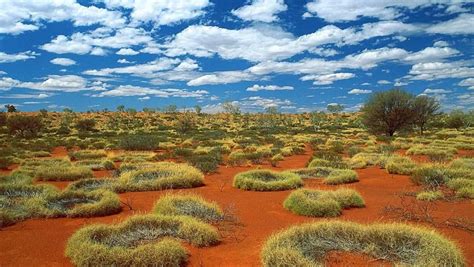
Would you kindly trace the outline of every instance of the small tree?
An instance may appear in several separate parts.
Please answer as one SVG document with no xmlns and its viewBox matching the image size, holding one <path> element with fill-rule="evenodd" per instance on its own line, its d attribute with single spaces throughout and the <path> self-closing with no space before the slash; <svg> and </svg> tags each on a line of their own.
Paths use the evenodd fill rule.
<svg viewBox="0 0 474 267">
<path fill-rule="evenodd" d="M 467 118 L 465 113 L 461 110 L 452 110 L 446 120 L 446 126 L 449 128 L 454 128 L 460 130 L 458 129 L 462 128 L 466 126 L 466 120 Z"/>
<path fill-rule="evenodd" d="M 328 112 L 333 113 L 338 113 L 343 111 L 345 107 L 343 105 L 339 104 L 330 104 L 326 106 L 328 107 L 327 108 Z"/>
<path fill-rule="evenodd" d="M 119 112 L 124 112 L 125 110 L 125 106 L 124 105 L 121 105 L 117 106 L 116 110 Z"/>
<path fill-rule="evenodd" d="M 239 115 L 241 112 L 240 107 L 238 105 L 228 101 L 223 103 L 222 102 L 222 107 L 225 113 L 227 113 L 235 115 Z"/>
<path fill-rule="evenodd" d="M 6 104 L 8 105 L 5 105 L 6 110 L 7 108 L 7 112 L 12 113 L 17 111 L 16 107 L 15 106 L 11 104 Z"/>
<path fill-rule="evenodd" d="M 388 91 L 375 93 L 370 97 L 361 110 L 364 114 L 362 116 L 363 122 L 370 132 L 377 133 L 384 133 L 388 136 L 393 136 L 395 132 L 405 128 L 413 122 L 414 112 L 413 106 L 414 98 L 412 94 L 400 89 L 393 89 Z"/>
<path fill-rule="evenodd" d="M 440 108 L 440 104 L 435 98 L 423 95 L 422 96 L 418 96 L 414 99 L 413 104 L 413 115 L 414 113 L 413 121 L 416 126 L 420 129 L 420 133 L 422 136 L 424 131 L 427 123 L 437 115 Z"/>
<path fill-rule="evenodd" d="M 172 113 L 170 114 L 176 113 L 178 108 L 177 107 L 177 106 L 173 104 L 171 105 L 165 106 L 163 109 L 164 112 L 167 113 Z"/>
<path fill-rule="evenodd" d="M 94 119 L 81 119 L 76 122 L 76 129 L 80 132 L 94 131 L 95 130 L 96 122 Z"/>
<path fill-rule="evenodd" d="M 202 107 L 199 105 L 197 105 L 194 107 L 196 114 L 200 115 L 202 112 Z"/>
<path fill-rule="evenodd" d="M 185 134 L 194 129 L 196 124 L 194 118 L 193 114 L 192 114 L 189 112 L 183 112 L 181 116 L 180 115 L 176 124 L 177 131 L 182 134 Z"/>
<path fill-rule="evenodd" d="M 43 125 L 41 118 L 38 116 L 14 115 L 13 116 L 9 116 L 6 123 L 10 134 L 22 137 L 33 137 L 37 136 L 41 129 L 42 129 Z"/>
</svg>

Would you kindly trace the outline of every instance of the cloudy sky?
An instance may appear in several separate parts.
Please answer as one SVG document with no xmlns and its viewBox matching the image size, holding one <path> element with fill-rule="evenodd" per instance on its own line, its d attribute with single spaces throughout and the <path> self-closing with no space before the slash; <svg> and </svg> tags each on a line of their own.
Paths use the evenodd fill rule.
<svg viewBox="0 0 474 267">
<path fill-rule="evenodd" d="M 437 97 L 446 110 L 474 108 L 474 1 L 412 0 L 363 0 L 243 0 L 95 0 L 91 1 L 67 0 L 0 0 L 0 104 L 15 104 L 22 110 L 61 110 L 66 107 L 79 111 L 94 109 L 113 109 L 120 104 L 139 109 L 146 107 L 156 108 L 174 104 L 181 108 L 201 105 L 207 113 L 219 111 L 222 102 L 232 101 L 240 105 L 243 111 L 256 112 L 263 111 L 266 107 L 277 106 L 282 112 L 300 112 L 324 109 L 329 104 L 342 103 L 348 111 L 355 111 L 371 93 L 401 87 L 415 94 L 425 94 Z"/>
</svg>

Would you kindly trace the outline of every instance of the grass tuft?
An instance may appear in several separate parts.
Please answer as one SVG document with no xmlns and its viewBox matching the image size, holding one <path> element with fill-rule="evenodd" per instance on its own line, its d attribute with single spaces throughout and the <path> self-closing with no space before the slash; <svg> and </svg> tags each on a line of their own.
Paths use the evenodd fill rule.
<svg viewBox="0 0 474 267">
<path fill-rule="evenodd" d="M 274 191 L 294 189 L 302 186 L 303 182 L 301 178 L 297 175 L 293 173 L 289 172 L 276 172 L 269 170 L 250 170 L 252 171 L 243 172 L 238 174 L 234 177 L 233 186 L 237 188 L 245 190 L 258 191 Z"/>
</svg>

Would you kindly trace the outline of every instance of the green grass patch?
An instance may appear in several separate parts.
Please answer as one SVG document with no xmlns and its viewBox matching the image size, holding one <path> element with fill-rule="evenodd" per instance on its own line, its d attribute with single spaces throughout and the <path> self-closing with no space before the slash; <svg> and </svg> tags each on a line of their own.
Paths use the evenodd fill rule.
<svg viewBox="0 0 474 267">
<path fill-rule="evenodd" d="M 168 215 L 172 215 L 189 216 L 205 222 L 217 222 L 223 220 L 224 216 L 223 212 L 218 205 L 214 202 L 209 202 L 204 199 L 198 195 L 192 194 L 170 194 L 162 197 L 156 202 L 154 207 L 153 212 L 157 214 Z"/>
<path fill-rule="evenodd" d="M 37 169 L 35 175 L 35 179 L 43 181 L 73 181 L 81 179 L 89 178 L 93 178 L 93 173 L 91 169 L 87 167 L 81 166 L 42 166 Z"/>
<path fill-rule="evenodd" d="M 313 178 L 324 178 L 323 181 L 326 184 L 333 185 L 349 183 L 358 182 L 358 176 L 356 172 L 352 170 L 348 169 L 336 169 L 328 167 L 316 167 L 314 168 L 306 168 L 291 170 L 291 172 L 296 174 L 300 176 L 300 177 L 304 179 Z"/>
<path fill-rule="evenodd" d="M 387 170 L 388 173 L 393 174 L 409 175 L 413 173 L 413 172 L 417 166 L 417 164 L 412 160 L 408 157 L 393 155 L 387 159 L 383 167 Z"/>
<path fill-rule="evenodd" d="M 441 191 L 437 190 L 439 191 L 424 191 L 417 193 L 416 198 L 417 200 L 426 201 L 433 201 L 441 199 L 445 196 L 444 195 Z"/>
<path fill-rule="evenodd" d="M 74 161 L 77 160 L 85 160 L 98 159 L 107 157 L 107 153 L 103 150 L 80 150 L 76 151 L 72 151 L 68 152 L 68 155 L 70 159 Z"/>
</svg>

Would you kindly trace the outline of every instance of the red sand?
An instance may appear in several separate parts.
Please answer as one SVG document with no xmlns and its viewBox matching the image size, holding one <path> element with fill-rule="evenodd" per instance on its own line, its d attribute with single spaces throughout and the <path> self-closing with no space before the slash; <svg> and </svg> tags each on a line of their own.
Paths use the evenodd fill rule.
<svg viewBox="0 0 474 267">
<path fill-rule="evenodd" d="M 216 201 L 224 208 L 231 206 L 243 225 L 232 234 L 225 237 L 222 243 L 214 247 L 197 249 L 190 247 L 190 266 L 260 266 L 260 250 L 266 239 L 273 233 L 293 225 L 320 220 L 295 215 L 285 210 L 281 204 L 291 191 L 271 192 L 250 192 L 232 188 L 232 179 L 236 173 L 257 167 L 226 167 L 222 166 L 216 174 L 206 175 L 204 187 L 178 191 L 197 192 L 209 200 Z M 127 193 L 120 195 L 122 200 L 130 202 L 135 211 L 125 209 L 119 214 L 100 218 L 80 219 L 63 218 L 55 219 L 31 219 L 0 230 L 0 266 L 69 266 L 71 262 L 63 255 L 67 240 L 79 227 L 87 224 L 100 222 L 109 223 L 118 222 L 133 214 L 150 212 L 155 201 L 169 190 L 160 192 L 149 192 Z M 398 203 L 399 197 L 395 194 L 419 189 L 411 183 L 407 176 L 387 174 L 384 170 L 372 167 L 358 171 L 360 182 L 344 186 L 356 189 L 361 193 L 366 202 L 367 208 L 345 210 L 339 219 L 365 223 L 385 221 L 389 221 L 382 212 L 386 205 Z M 459 216 L 474 220 L 473 204 L 469 201 L 460 201 L 456 202 L 437 202 L 436 215 L 442 217 Z M 327 261 L 330 266 L 377 266 L 386 264 L 362 255 L 346 253 L 329 254 Z M 440 228 L 439 230 L 459 244 L 470 266 L 474 265 L 474 236 L 464 231 L 450 228 Z M 286 158 L 275 170 L 304 167 L 310 156 L 310 150 L 304 155 L 297 155 Z M 327 186 L 316 180 L 305 180 L 305 187 L 314 188 L 335 189 L 335 186 Z M 271 168 L 265 164 L 264 168 Z"/>
</svg>

